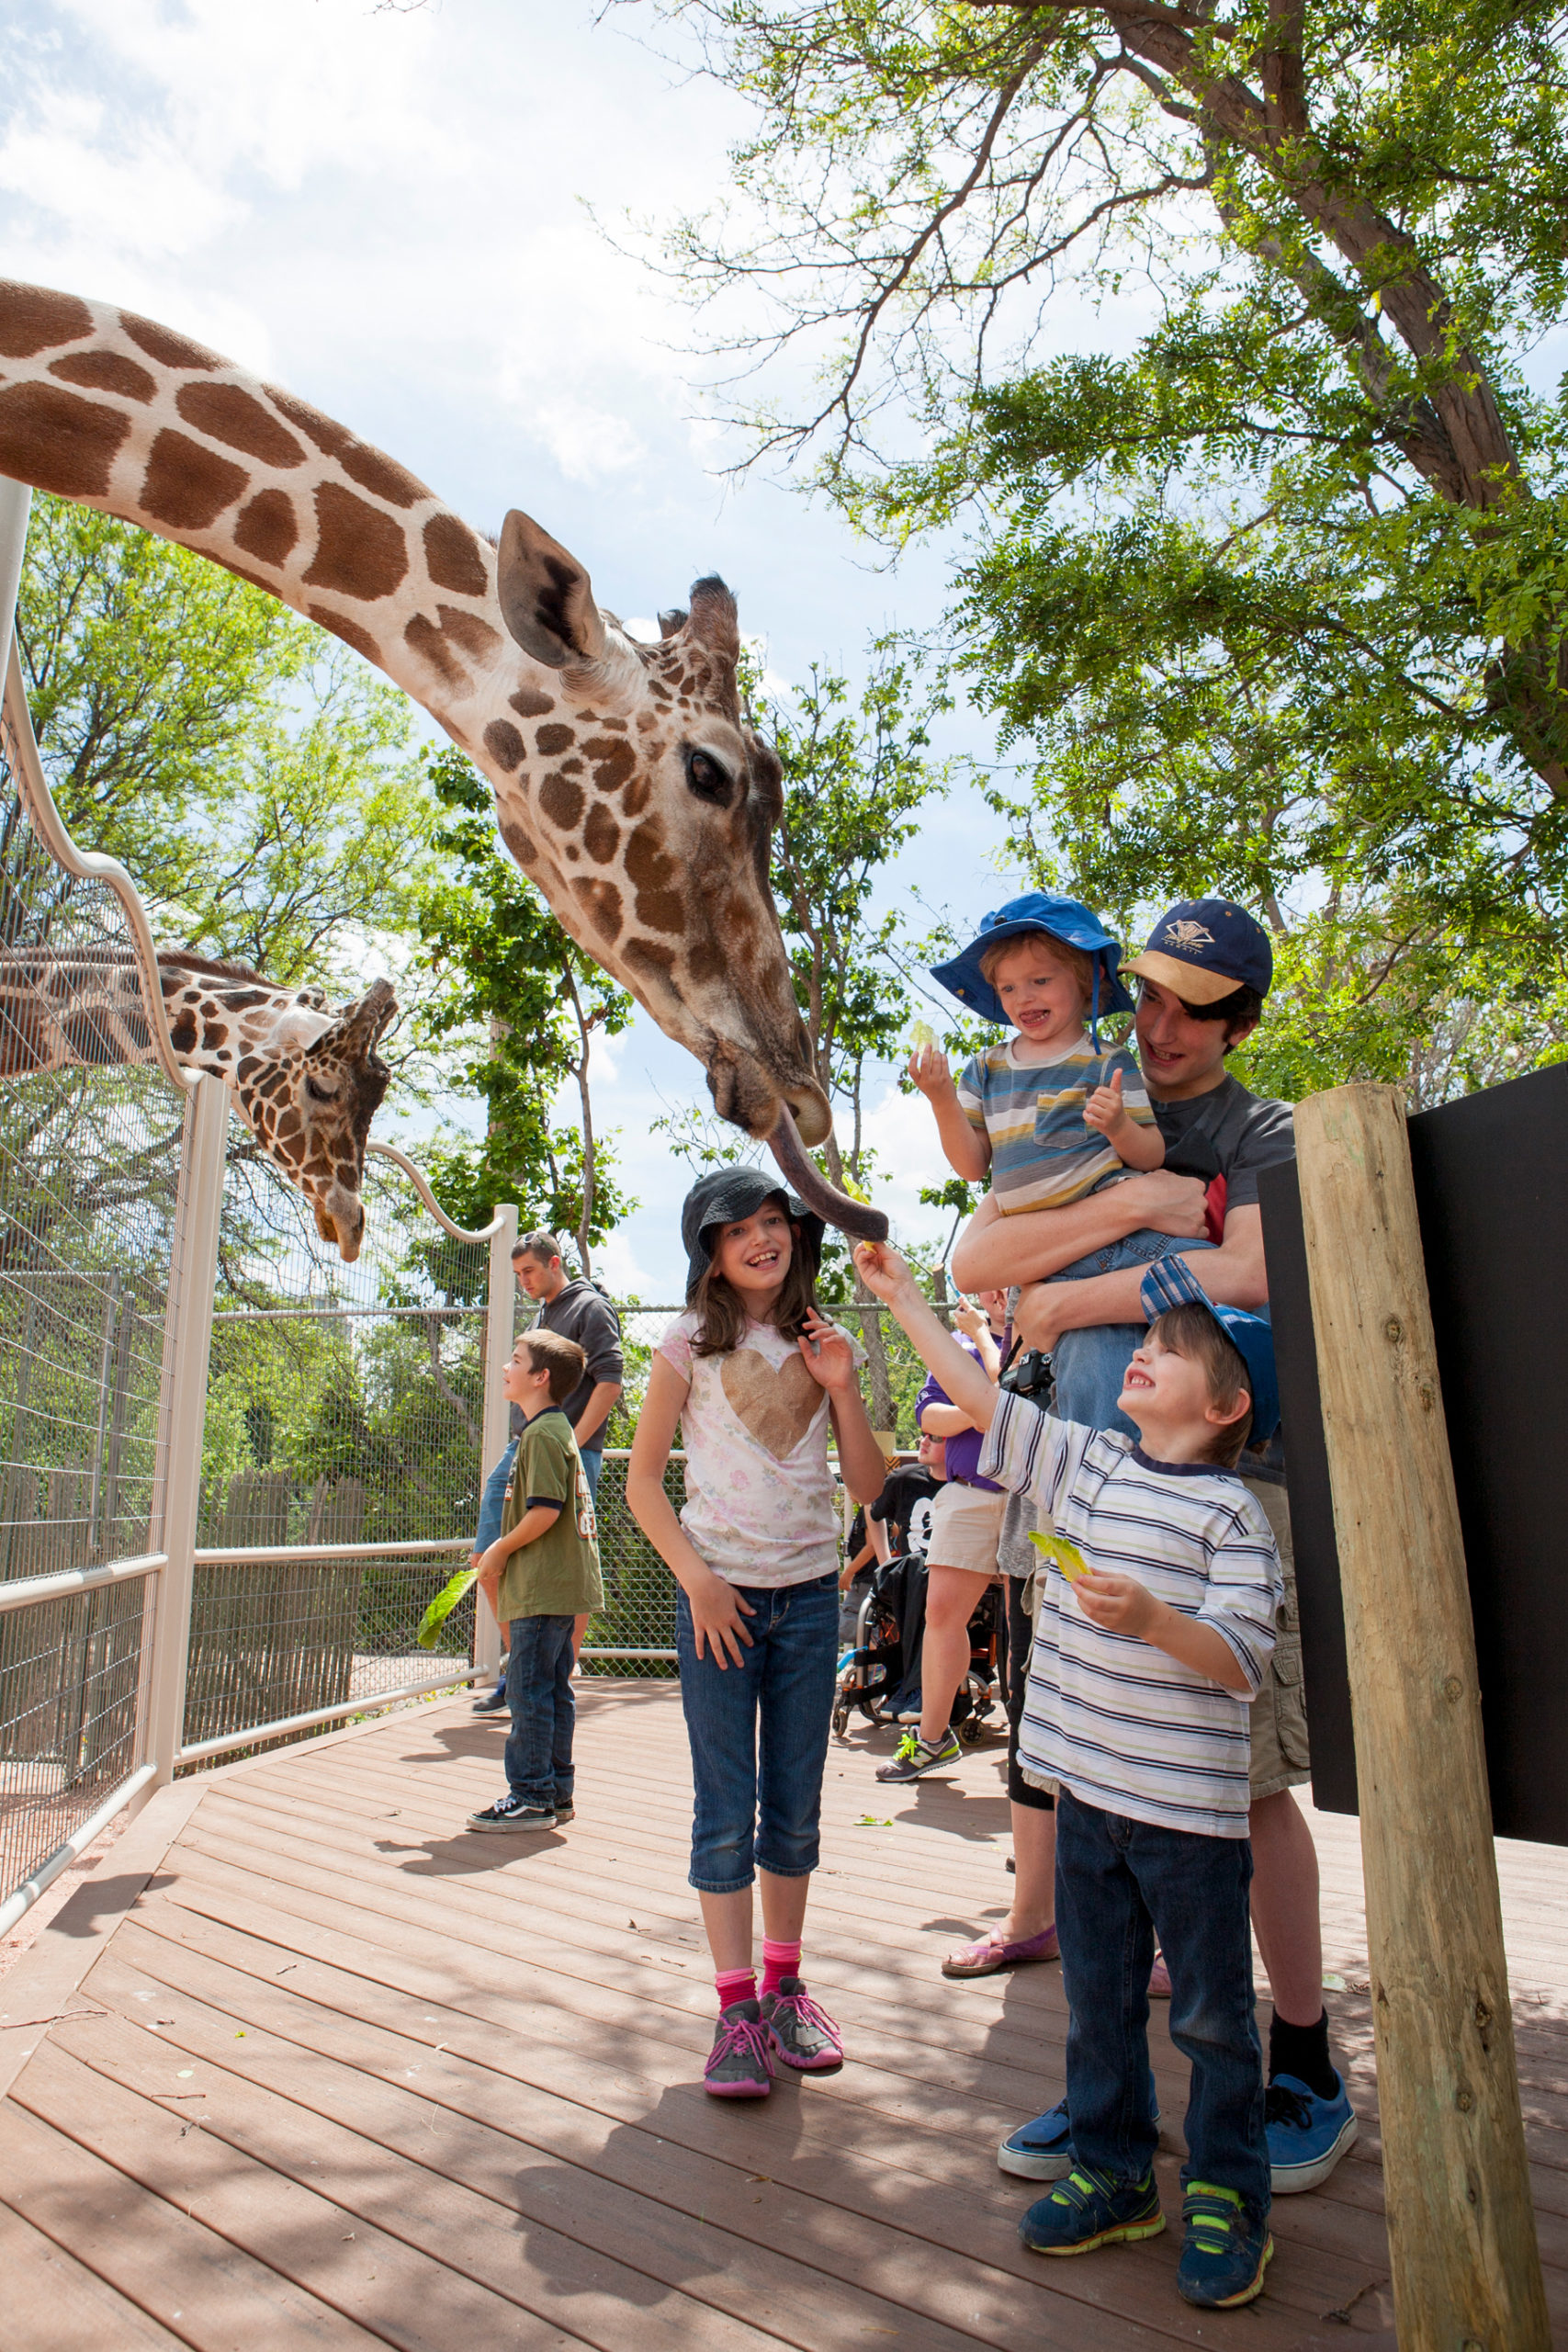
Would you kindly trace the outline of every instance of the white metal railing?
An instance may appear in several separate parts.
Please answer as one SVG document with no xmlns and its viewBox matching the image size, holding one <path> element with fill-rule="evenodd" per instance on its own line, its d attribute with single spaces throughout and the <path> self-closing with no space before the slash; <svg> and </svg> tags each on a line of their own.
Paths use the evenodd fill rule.
<svg viewBox="0 0 1568 2352">
<path fill-rule="evenodd" d="M 187 1070 L 175 1057 L 163 1002 L 151 922 L 132 879 L 116 861 L 78 850 L 54 805 L 35 744 L 11 624 L 25 548 L 30 492 L 0 479 L 0 660 L 7 753 L 27 822 L 40 847 L 64 874 L 112 891 L 141 980 L 141 997 L 159 1066 L 185 1102 L 156 1422 L 163 1438 L 148 1530 L 152 1542 L 131 1556 L 94 1561 L 0 1582 L 0 1625 L 27 1623 L 24 1614 L 141 1581 L 146 1592 L 135 1681 L 134 1732 L 128 1766 L 99 1804 L 12 1887 L 0 1878 L 1 1936 L 120 1814 L 136 1807 L 183 1767 L 493 1674 L 499 1659 L 499 1631 L 487 1607 L 476 1606 L 472 1660 L 446 1659 L 426 1677 L 191 1742 L 183 1739 L 197 1568 L 266 1568 L 445 1555 L 468 1549 L 466 1537 L 381 1544 L 197 1546 L 205 1420 L 230 1109 L 228 1091 L 218 1078 Z M 388 1315 L 487 1315 L 482 1418 L 484 1458 L 491 1463 L 505 1445 L 507 1409 L 501 1375 L 512 1348 L 513 1285 L 510 1251 L 519 1226 L 516 1207 L 502 1204 L 483 1230 L 469 1234 L 444 1213 L 417 1166 L 395 1148 L 371 1143 L 368 1152 L 400 1170 L 435 1224 L 453 1238 L 488 1247 L 486 1306 L 362 1310 Z M 283 1308 L 270 1319 L 292 1319 L 305 1310 Z M 42 1673 L 50 1661 L 28 1658 L 26 1668 Z M 95 1524 L 96 1486 L 84 1526 Z M 69 1786 L 70 1755 L 58 1760 Z"/>
</svg>

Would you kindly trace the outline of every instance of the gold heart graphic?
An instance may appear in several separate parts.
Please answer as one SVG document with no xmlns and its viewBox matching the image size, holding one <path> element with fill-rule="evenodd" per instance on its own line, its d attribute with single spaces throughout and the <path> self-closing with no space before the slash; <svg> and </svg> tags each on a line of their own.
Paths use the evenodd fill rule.
<svg viewBox="0 0 1568 2352">
<path fill-rule="evenodd" d="M 756 1349 L 741 1348 L 724 1358 L 721 1378 L 725 1395 L 746 1429 L 780 1462 L 787 1458 L 801 1442 L 818 1412 L 824 1393 L 798 1354 L 774 1370 Z"/>
</svg>

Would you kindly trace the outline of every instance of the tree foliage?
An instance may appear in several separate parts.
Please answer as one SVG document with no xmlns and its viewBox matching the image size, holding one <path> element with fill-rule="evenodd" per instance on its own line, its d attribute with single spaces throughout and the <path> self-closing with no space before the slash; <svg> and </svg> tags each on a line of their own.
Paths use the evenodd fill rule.
<svg viewBox="0 0 1568 2352">
<path fill-rule="evenodd" d="M 575 1235 L 583 1269 L 591 1269 L 592 1250 L 634 1206 L 615 1179 L 612 1146 L 593 1127 L 589 1061 L 593 1034 L 618 1035 L 633 1018 L 633 1001 L 569 938 L 537 891 L 497 842 L 491 789 L 461 752 L 451 746 L 431 756 L 428 778 L 443 814 L 433 841 L 446 875 L 425 889 L 419 908 L 419 934 L 436 985 L 421 1011 L 425 1036 L 458 1052 L 458 1080 L 487 1105 L 487 1130 L 482 1147 L 449 1140 L 425 1154 L 430 1181 L 450 1215 L 471 1228 L 486 1224 L 499 1198 L 517 1201 L 525 1222 Z M 579 1115 L 576 1125 L 558 1120 L 557 1100 L 568 1084 L 576 1091 Z"/>
</svg>

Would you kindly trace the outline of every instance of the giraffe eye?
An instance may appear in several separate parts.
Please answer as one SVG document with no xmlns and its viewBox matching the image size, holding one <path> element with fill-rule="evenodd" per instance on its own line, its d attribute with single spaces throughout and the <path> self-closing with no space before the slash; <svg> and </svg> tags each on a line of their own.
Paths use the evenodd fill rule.
<svg viewBox="0 0 1568 2352">
<path fill-rule="evenodd" d="M 313 1078 L 307 1076 L 305 1081 L 305 1091 L 310 1100 L 320 1104 L 329 1104 L 336 1099 L 333 1091 L 321 1087 Z"/>
<path fill-rule="evenodd" d="M 721 807 L 729 806 L 733 789 L 732 779 L 727 771 L 711 753 L 699 749 L 687 751 L 686 772 L 689 787 L 697 797 Z"/>
</svg>

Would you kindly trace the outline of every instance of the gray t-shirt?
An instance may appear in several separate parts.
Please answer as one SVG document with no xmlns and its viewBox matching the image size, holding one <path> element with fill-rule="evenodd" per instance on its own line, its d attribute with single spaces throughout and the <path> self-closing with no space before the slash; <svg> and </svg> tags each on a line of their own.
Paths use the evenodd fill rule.
<svg viewBox="0 0 1568 2352">
<path fill-rule="evenodd" d="M 624 1375 L 620 1320 L 615 1307 L 591 1281 L 580 1276 L 568 1282 L 557 1297 L 543 1307 L 534 1327 L 552 1330 L 577 1342 L 584 1350 L 586 1360 L 584 1377 L 564 1401 L 561 1408 L 574 1427 L 595 1385 L 602 1382 L 621 1385 Z M 519 1408 L 512 1407 L 511 1434 L 517 1435 L 523 1424 Z M 603 1425 L 592 1436 L 602 1445 L 604 1432 Z"/>
<path fill-rule="evenodd" d="M 1226 1209 L 1258 1204 L 1258 1170 L 1294 1158 L 1292 1111 L 1288 1103 L 1254 1095 L 1228 1073 L 1219 1086 L 1189 1100 L 1165 1102 L 1154 1100 L 1155 1119 L 1168 1147 L 1194 1134 L 1201 1134 L 1213 1145 L 1227 1186 Z"/>
</svg>

